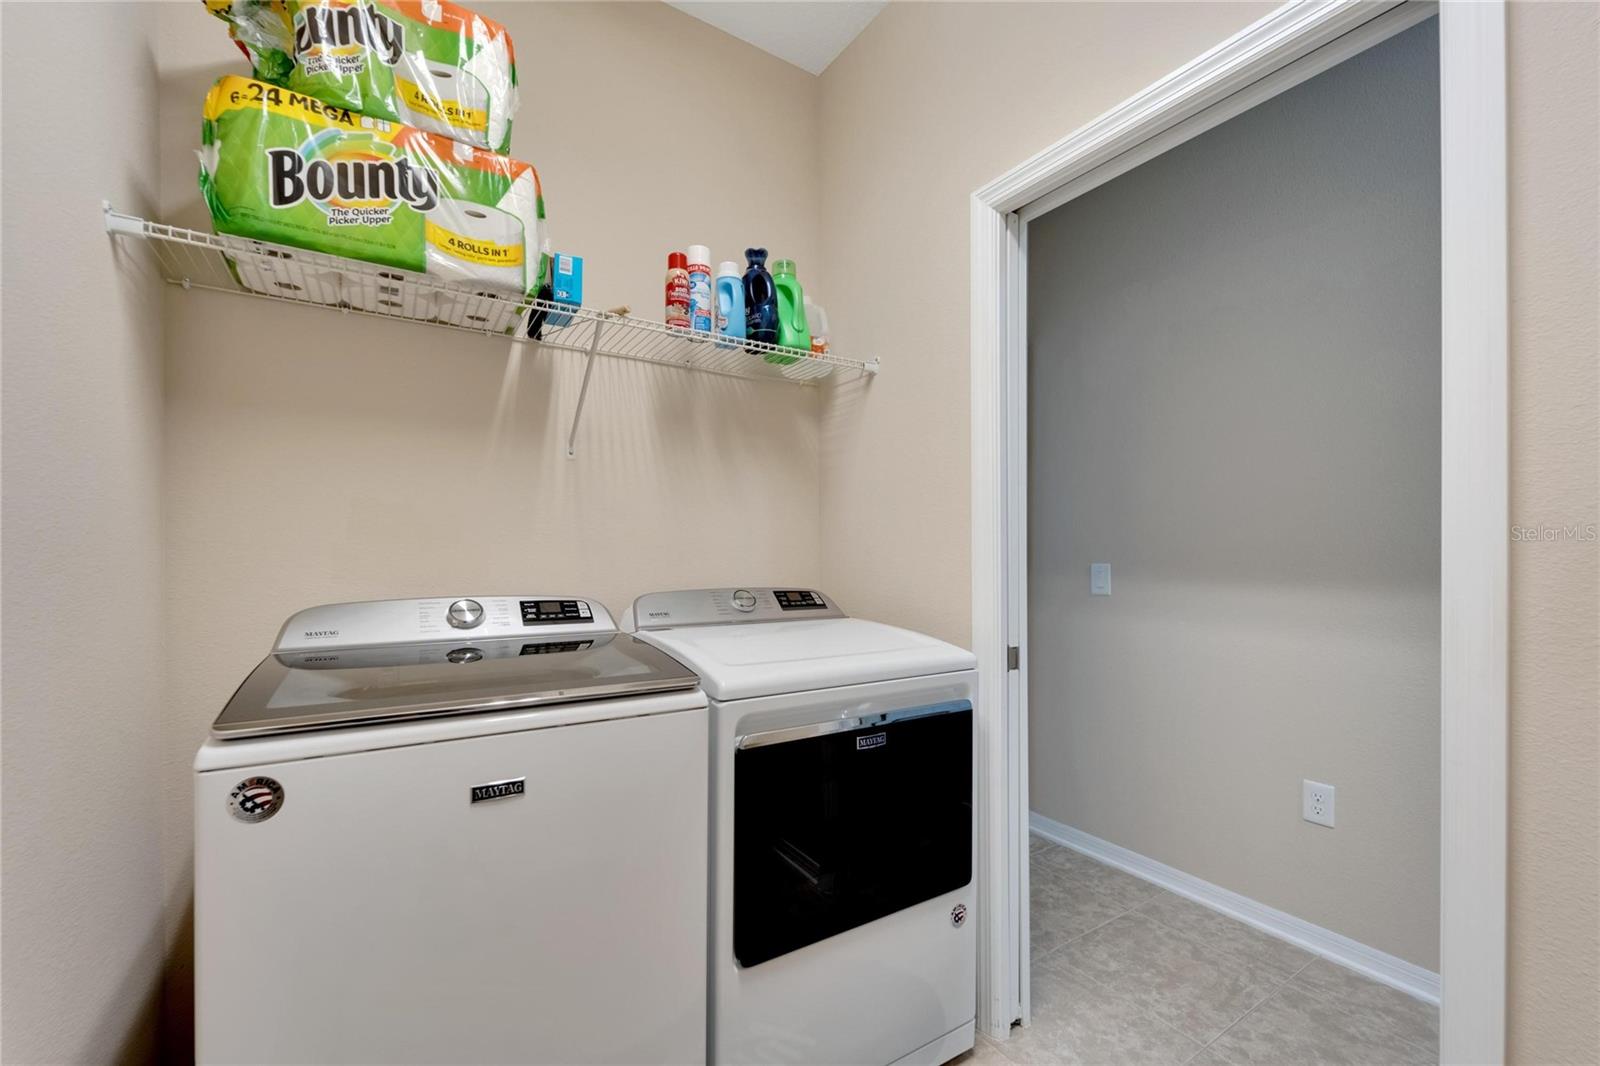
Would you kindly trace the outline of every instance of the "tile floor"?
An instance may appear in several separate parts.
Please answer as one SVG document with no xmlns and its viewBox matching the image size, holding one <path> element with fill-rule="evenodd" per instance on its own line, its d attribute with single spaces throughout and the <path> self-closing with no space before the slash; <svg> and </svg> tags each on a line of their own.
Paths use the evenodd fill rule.
<svg viewBox="0 0 1600 1066">
<path fill-rule="evenodd" d="M 1196 1066 L 1323 1063 L 1398 1064 L 1437 1063 L 1437 1009 L 1199 905 L 1070 850 L 1034 836 L 1031 855 L 1032 923 L 1032 1024 L 1001 1044 L 984 1040 L 959 1061 L 964 1066 L 1004 1066 L 1065 1063 L 1192 1064 Z"/>
</svg>

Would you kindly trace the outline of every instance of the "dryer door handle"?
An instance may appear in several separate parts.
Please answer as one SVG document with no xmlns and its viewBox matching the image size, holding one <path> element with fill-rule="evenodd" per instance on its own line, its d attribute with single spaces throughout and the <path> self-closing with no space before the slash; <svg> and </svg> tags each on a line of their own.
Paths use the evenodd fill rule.
<svg viewBox="0 0 1600 1066">
<path fill-rule="evenodd" d="M 737 749 L 748 749 L 895 723 L 940 714 L 955 713 L 972 710 L 971 701 L 961 700 L 925 706 L 832 720 L 799 726 L 742 735 L 736 739 Z"/>
</svg>

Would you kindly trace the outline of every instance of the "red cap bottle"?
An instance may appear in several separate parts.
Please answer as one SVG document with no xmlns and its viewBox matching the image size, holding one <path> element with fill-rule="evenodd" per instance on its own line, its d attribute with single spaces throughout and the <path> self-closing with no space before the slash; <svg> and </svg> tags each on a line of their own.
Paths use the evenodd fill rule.
<svg viewBox="0 0 1600 1066">
<path fill-rule="evenodd" d="M 691 324 L 690 313 L 690 294 L 687 255 L 683 252 L 669 253 L 666 280 L 666 324 L 673 328 L 689 329 Z"/>
</svg>

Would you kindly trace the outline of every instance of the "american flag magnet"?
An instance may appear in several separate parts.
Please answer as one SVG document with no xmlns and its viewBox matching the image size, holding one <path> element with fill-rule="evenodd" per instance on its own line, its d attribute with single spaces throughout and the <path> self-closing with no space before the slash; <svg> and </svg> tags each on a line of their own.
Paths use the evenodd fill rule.
<svg viewBox="0 0 1600 1066">
<path fill-rule="evenodd" d="M 229 812 L 237 819 L 249 823 L 256 823 L 264 821 L 276 814 L 283 802 L 284 792 L 282 785 L 274 778 L 263 776 L 253 776 L 242 781 L 230 791 L 228 799 Z"/>
</svg>

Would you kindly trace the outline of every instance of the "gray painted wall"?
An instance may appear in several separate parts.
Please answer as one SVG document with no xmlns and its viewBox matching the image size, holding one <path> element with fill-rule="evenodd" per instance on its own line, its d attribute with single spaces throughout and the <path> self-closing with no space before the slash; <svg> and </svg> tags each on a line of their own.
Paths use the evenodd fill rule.
<svg viewBox="0 0 1600 1066">
<path fill-rule="evenodd" d="M 1033 810 L 1433 970 L 1438 966 L 1439 179 L 1436 20 L 1429 20 L 1062 207 L 1034 223 L 1030 236 L 1030 767 Z M 1336 785 L 1338 827 L 1330 830 L 1300 820 L 1302 778 Z M 1089 596 L 1089 563 L 1112 564 L 1112 597 Z"/>
</svg>

